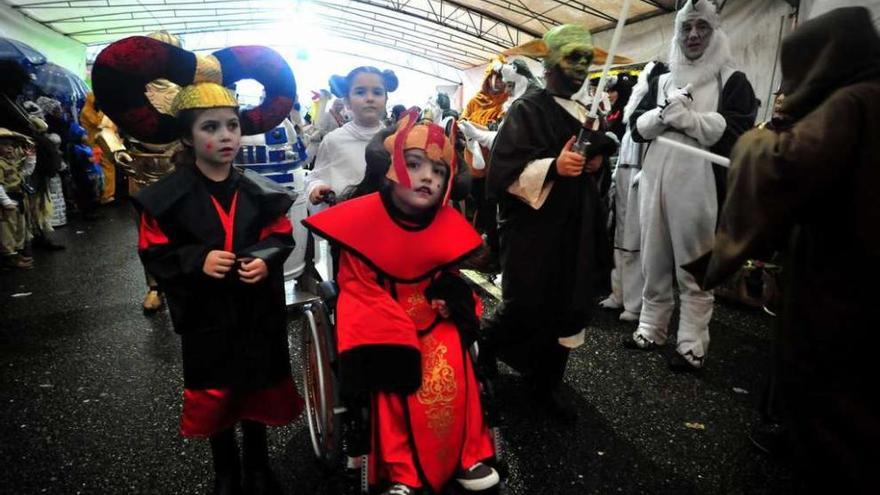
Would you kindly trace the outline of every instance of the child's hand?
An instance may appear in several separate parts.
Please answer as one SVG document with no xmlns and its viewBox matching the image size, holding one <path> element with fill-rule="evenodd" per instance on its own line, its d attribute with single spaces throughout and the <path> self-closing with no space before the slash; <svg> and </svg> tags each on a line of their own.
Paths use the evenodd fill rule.
<svg viewBox="0 0 880 495">
<path fill-rule="evenodd" d="M 240 260 L 241 264 L 241 268 L 237 271 L 242 282 L 250 284 L 254 284 L 260 282 L 268 276 L 268 268 L 264 260 L 259 258 L 244 258 Z"/>
<path fill-rule="evenodd" d="M 317 185 L 312 189 L 309 200 L 313 204 L 319 204 L 323 200 L 323 196 L 328 192 L 333 191 L 329 185 Z"/>
<path fill-rule="evenodd" d="M 445 300 L 435 299 L 431 301 L 431 305 L 432 309 L 440 315 L 443 319 L 448 319 L 451 315 L 450 311 Z"/>
<path fill-rule="evenodd" d="M 233 253 L 221 250 L 212 250 L 207 254 L 203 267 L 203 272 L 209 276 L 218 279 L 222 279 L 231 269 L 235 262 L 235 256 Z"/>
</svg>

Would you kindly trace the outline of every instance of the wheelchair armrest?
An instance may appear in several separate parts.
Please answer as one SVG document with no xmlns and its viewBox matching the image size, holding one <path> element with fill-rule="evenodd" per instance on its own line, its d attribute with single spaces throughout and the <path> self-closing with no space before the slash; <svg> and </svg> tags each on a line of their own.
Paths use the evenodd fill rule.
<svg viewBox="0 0 880 495">
<path fill-rule="evenodd" d="M 317 288 L 317 294 L 328 306 L 333 307 L 338 296 L 338 286 L 336 282 L 332 280 L 320 282 Z"/>
</svg>

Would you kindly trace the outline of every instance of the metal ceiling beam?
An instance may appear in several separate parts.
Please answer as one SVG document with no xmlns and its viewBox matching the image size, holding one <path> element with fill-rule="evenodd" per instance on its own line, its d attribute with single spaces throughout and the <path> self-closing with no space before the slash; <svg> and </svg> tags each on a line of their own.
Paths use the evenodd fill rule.
<svg viewBox="0 0 880 495">
<path fill-rule="evenodd" d="M 349 0 L 353 3 L 378 9 L 378 12 L 362 8 L 345 7 L 328 2 L 314 1 L 316 5 L 336 10 L 345 11 L 358 10 L 372 15 L 383 16 L 380 12 L 384 10 L 432 24 L 496 46 L 499 51 L 519 44 L 525 41 L 518 34 L 523 33 L 533 37 L 541 37 L 540 33 L 517 25 L 496 15 L 465 6 L 453 0 L 426 0 L 431 10 L 420 9 L 405 3 L 395 2 L 388 0 Z M 195 6 L 203 8 L 230 3 L 240 3 L 240 0 L 210 0 L 168 3 L 160 5 L 154 4 L 127 3 L 123 4 L 98 6 L 92 5 L 87 8 L 94 10 L 117 9 L 122 8 L 141 9 L 148 12 L 156 12 L 148 7 L 159 6 L 164 10 L 173 7 L 183 8 L 187 6 Z M 53 0 L 46 2 L 23 4 L 14 6 L 17 10 L 60 9 L 67 10 L 79 3 L 92 0 Z M 456 10 L 467 12 L 471 23 L 465 23 L 451 19 L 452 12 L 443 12 L 443 4 L 453 5 Z M 508 28 L 508 40 L 491 33 L 493 29 L 500 24 Z M 488 2 L 500 7 L 499 2 Z M 392 15 L 384 17 L 393 19 Z M 511 35 L 511 29 L 515 35 Z"/>
<path fill-rule="evenodd" d="M 472 56 L 470 60 L 466 60 L 460 51 L 438 47 L 426 46 L 415 41 L 404 40 L 394 36 L 371 30 L 359 29 L 356 25 L 350 24 L 345 27 L 349 30 L 335 35 L 345 38 L 363 42 L 376 43 L 393 48 L 398 48 L 411 54 L 419 55 L 425 59 L 437 61 L 430 56 L 438 57 L 451 63 L 457 68 L 467 68 L 477 65 L 486 59 L 482 57 Z M 270 23 L 275 20 L 236 20 L 204 20 L 192 22 L 193 26 L 186 31 L 191 32 L 210 32 L 224 30 L 244 30 L 249 27 Z M 116 28 L 103 28 L 85 31 L 77 33 L 72 36 L 103 36 L 133 35 L 155 31 L 155 24 L 123 26 Z M 365 35 L 369 35 L 389 41 L 385 43 L 372 39 L 368 40 Z M 363 36 L 355 37 L 348 33 L 355 32 Z M 186 25 L 187 21 L 179 21 L 176 23 Z M 213 25 L 203 25 L 209 22 Z"/>
<path fill-rule="evenodd" d="M 450 28 L 481 38 L 492 36 L 491 29 L 498 24 L 504 25 L 517 31 L 527 34 L 532 37 L 540 37 L 542 34 L 518 25 L 509 20 L 490 12 L 474 7 L 464 5 L 455 0 L 425 0 L 430 10 L 418 8 L 408 3 L 404 4 L 387 0 L 349 0 L 354 3 L 358 3 L 386 9 L 392 11 L 416 16 L 442 26 Z M 447 11 L 444 16 L 444 5 L 448 5 L 458 10 L 465 11 L 479 18 L 477 23 L 466 23 L 453 20 L 451 16 L 454 12 Z M 497 39 L 504 48 L 509 48 L 525 41 L 517 37 L 508 41 Z M 492 24 L 487 30 L 483 27 Z"/>
<path fill-rule="evenodd" d="M 661 9 L 666 12 L 672 12 L 675 10 L 655 0 L 640 0 L 644 3 L 646 3 L 655 7 Z"/>
<path fill-rule="evenodd" d="M 407 42 L 417 41 L 452 54 L 460 55 L 466 58 L 473 59 L 471 63 L 476 64 L 492 57 L 493 51 L 478 45 L 472 45 L 463 50 L 461 45 L 442 37 L 429 37 L 420 32 L 392 29 L 386 25 L 379 31 L 372 25 L 366 27 L 352 20 L 319 15 L 323 24 L 332 29 L 336 27 L 333 23 L 340 23 L 347 29 L 377 35 L 386 34 L 393 34 Z M 270 24 L 278 21 L 274 17 L 241 19 L 237 17 L 230 18 L 226 16 L 236 16 L 235 12 L 226 14 L 215 14 L 213 18 L 207 18 L 203 16 L 145 17 L 134 19 L 122 19 L 117 22 L 152 20 L 159 23 L 180 24 L 219 23 L 223 22 L 230 23 L 249 22 L 255 24 Z M 114 34 L 134 28 L 139 29 L 143 28 L 144 24 L 130 24 L 70 32 L 69 35 L 75 37 L 89 35 L 94 33 L 109 34 Z M 142 30 L 149 31 L 155 29 L 155 24 L 151 24 L 152 28 Z"/>
<path fill-rule="evenodd" d="M 448 78 L 438 73 L 413 67 L 374 57 L 367 56 L 360 53 L 355 53 L 343 50 L 331 49 L 322 48 L 322 51 L 330 52 L 358 58 L 378 63 L 382 65 L 387 65 L 397 67 L 419 73 L 454 84 L 461 85 L 462 81 Z M 427 62 L 441 65 L 444 67 L 458 69 L 432 60 L 426 59 L 422 56 L 412 55 Z M 216 51 L 225 48 L 224 46 L 218 46 L 216 47 L 206 47 L 199 50 L 201 51 Z M 282 47 L 287 45 L 278 45 Z"/>
<path fill-rule="evenodd" d="M 496 46 L 498 51 L 511 47 L 508 45 L 486 37 L 481 37 L 469 32 L 445 25 L 441 28 L 450 30 L 452 32 L 443 31 L 453 37 L 468 42 L 473 43 L 473 39 L 483 43 L 487 42 Z M 320 1 L 314 3 L 330 9 L 342 12 L 349 12 L 353 11 L 382 17 L 386 19 L 391 19 L 400 22 L 407 22 L 402 19 L 366 9 L 359 8 L 343 7 Z M 409 13 L 395 11 L 396 13 L 402 14 L 406 17 L 417 19 L 421 22 L 426 22 L 432 25 L 436 26 L 435 22 L 425 19 L 420 16 Z M 486 51 L 496 51 L 495 49 Z"/>
<path fill-rule="evenodd" d="M 616 23 L 617 19 L 593 7 L 578 1 L 568 0 L 553 0 L 558 4 L 589 14 L 612 23 Z"/>
<path fill-rule="evenodd" d="M 331 52 L 339 53 L 356 56 L 371 60 L 412 70 L 457 84 L 461 84 L 461 81 L 457 81 L 446 78 L 434 73 L 424 71 L 385 60 L 338 50 L 323 48 L 320 50 Z M 429 62 L 441 65 L 448 68 L 458 70 L 469 68 L 471 66 L 464 66 L 454 65 L 426 57 L 424 54 L 414 52 L 401 48 L 395 48 L 379 43 L 368 42 L 368 46 L 381 45 L 420 59 Z M 249 26 L 241 26 L 237 27 L 224 27 L 223 31 L 245 31 L 250 29 Z M 192 30 L 191 34 L 202 34 L 206 33 L 217 32 L 217 29 Z M 367 43 L 362 38 L 343 36 L 341 37 L 360 43 Z M 226 48 L 224 47 L 206 48 L 199 51 L 211 51 Z M 110 42 L 110 40 L 104 40 L 105 44 Z"/>
<path fill-rule="evenodd" d="M 652 18 L 668 14 L 669 12 L 662 10 L 656 10 L 651 12 L 647 12 L 627 19 L 625 25 L 630 25 Z M 592 30 L 590 31 L 594 34 L 614 29 L 616 27 L 616 23 L 610 23 Z"/>
</svg>

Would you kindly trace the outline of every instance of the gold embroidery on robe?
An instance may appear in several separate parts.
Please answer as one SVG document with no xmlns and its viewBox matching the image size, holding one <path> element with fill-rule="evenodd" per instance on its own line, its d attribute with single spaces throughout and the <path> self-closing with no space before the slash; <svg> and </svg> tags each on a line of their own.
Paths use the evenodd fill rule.
<svg viewBox="0 0 880 495">
<path fill-rule="evenodd" d="M 457 390 L 457 385 L 454 370 L 447 360 L 448 347 L 444 344 L 440 343 L 432 336 L 428 335 L 423 341 L 422 349 L 423 361 L 423 377 L 421 386 L 416 395 L 419 403 L 425 406 L 428 427 L 439 437 L 445 437 L 454 423 L 454 410 L 453 405 Z"/>
<path fill-rule="evenodd" d="M 415 292 L 406 297 L 404 306 L 406 312 L 418 327 L 427 325 L 434 321 L 436 314 L 424 296 L 421 292 Z"/>
</svg>

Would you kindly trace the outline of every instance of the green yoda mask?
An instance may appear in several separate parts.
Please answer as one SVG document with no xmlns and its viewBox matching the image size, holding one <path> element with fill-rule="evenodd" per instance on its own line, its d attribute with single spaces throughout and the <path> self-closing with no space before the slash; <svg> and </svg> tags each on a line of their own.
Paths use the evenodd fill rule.
<svg viewBox="0 0 880 495">
<path fill-rule="evenodd" d="M 583 82 L 586 78 L 594 55 L 590 32 L 582 26 L 573 24 L 564 24 L 553 28 L 544 35 L 543 39 L 547 46 L 549 52 L 543 61 L 544 67 L 548 70 L 558 65 L 564 75 L 571 80 Z"/>
</svg>

